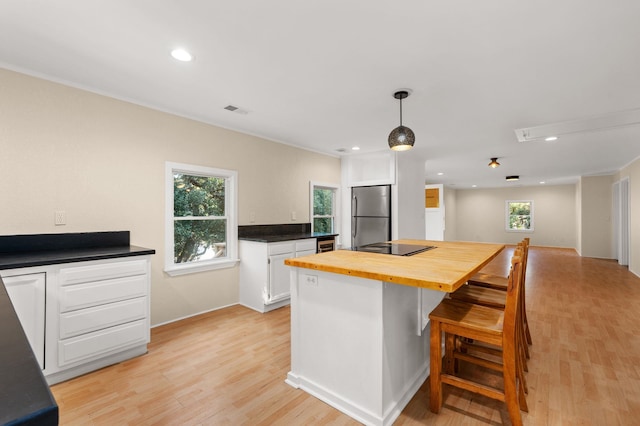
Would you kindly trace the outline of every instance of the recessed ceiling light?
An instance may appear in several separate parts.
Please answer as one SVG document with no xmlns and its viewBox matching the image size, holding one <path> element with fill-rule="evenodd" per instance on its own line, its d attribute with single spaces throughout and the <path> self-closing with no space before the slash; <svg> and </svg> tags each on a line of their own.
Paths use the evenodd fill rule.
<svg viewBox="0 0 640 426">
<path fill-rule="evenodd" d="M 440 176 L 444 175 L 444 173 L 442 172 L 438 172 L 437 175 Z"/>
<path fill-rule="evenodd" d="M 351 149 L 354 151 L 360 150 L 360 147 L 358 146 L 353 146 Z"/>
<path fill-rule="evenodd" d="M 474 184 L 473 186 L 472 184 L 472 188 L 476 188 L 478 186 Z"/>
<path fill-rule="evenodd" d="M 546 137 L 544 140 L 548 142 L 557 140 L 559 138 L 556 136 L 548 136 L 550 137 Z"/>
<path fill-rule="evenodd" d="M 543 181 L 538 182 L 541 184 L 545 184 L 547 182 Z"/>
<path fill-rule="evenodd" d="M 193 55 L 187 51 L 181 48 L 179 48 L 171 51 L 171 56 L 175 59 L 184 62 L 189 62 L 193 60 Z"/>
</svg>

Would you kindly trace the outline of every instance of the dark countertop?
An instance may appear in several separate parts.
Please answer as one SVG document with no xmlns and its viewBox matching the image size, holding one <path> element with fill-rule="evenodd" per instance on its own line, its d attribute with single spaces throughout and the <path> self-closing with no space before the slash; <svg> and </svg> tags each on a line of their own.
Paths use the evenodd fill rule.
<svg viewBox="0 0 640 426">
<path fill-rule="evenodd" d="M 329 238 L 334 237 L 340 235 L 333 233 L 313 233 L 310 232 L 306 233 L 289 234 L 277 235 L 259 235 L 255 236 L 239 237 L 239 240 L 242 240 L 268 243 L 302 239 L 315 238 L 320 239 L 325 238 Z"/>
<path fill-rule="evenodd" d="M 63 234 L 43 234 L 0 236 L 0 270 L 96 260 L 101 260 L 117 258 L 155 254 L 156 250 L 130 245 L 129 231 L 73 233 Z"/>
<path fill-rule="evenodd" d="M 298 224 L 283 224 L 261 225 L 247 225 L 238 227 L 238 239 L 241 240 L 268 243 L 302 239 L 315 238 L 321 240 L 334 238 L 340 234 L 334 233 L 325 233 L 311 232 L 311 223 L 300 223 Z"/>
<path fill-rule="evenodd" d="M 19 321 L 4 285 L 0 277 L 0 425 L 58 425 L 58 406 L 48 386 Z"/>
<path fill-rule="evenodd" d="M 119 247 L 91 248 L 59 250 L 49 250 L 30 252 L 4 253 L 0 253 L 0 270 L 48 265 L 96 260 L 100 260 L 136 256 L 155 254 L 155 250 L 136 246 L 121 246 Z"/>
</svg>

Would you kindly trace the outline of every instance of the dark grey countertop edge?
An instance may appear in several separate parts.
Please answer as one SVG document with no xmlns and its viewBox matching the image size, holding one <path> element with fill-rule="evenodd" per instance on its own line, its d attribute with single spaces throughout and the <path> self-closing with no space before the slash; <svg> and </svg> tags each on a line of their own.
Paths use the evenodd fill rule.
<svg viewBox="0 0 640 426">
<path fill-rule="evenodd" d="M 12 269 L 80 262 L 98 260 L 102 260 L 155 254 L 155 250 L 147 248 L 135 246 L 121 246 L 119 247 L 89 248 L 84 248 L 68 250 L 50 250 L 31 252 L 7 253 L 0 253 L 0 270 Z"/>
<path fill-rule="evenodd" d="M 239 237 L 239 240 L 268 243 L 273 242 L 280 242 L 285 241 L 305 239 L 316 238 L 318 239 L 335 237 L 340 234 L 334 233 L 301 233 L 299 234 L 275 235 L 265 235 L 247 236 Z"/>
</svg>

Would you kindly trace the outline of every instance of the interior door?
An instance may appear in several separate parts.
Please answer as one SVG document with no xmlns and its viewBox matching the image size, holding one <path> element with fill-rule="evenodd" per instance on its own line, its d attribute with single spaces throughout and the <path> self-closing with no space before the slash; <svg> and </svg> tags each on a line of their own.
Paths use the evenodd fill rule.
<svg viewBox="0 0 640 426">
<path fill-rule="evenodd" d="M 445 221 L 445 211 L 443 195 L 443 185 L 425 185 L 425 223 L 426 233 L 425 238 L 429 240 L 444 241 Z"/>
</svg>

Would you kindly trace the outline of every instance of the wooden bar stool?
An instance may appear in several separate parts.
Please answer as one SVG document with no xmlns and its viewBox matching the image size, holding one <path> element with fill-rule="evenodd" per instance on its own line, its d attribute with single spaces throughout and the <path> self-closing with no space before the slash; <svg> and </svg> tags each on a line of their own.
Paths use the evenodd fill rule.
<svg viewBox="0 0 640 426">
<path fill-rule="evenodd" d="M 506 304 L 504 311 L 449 299 L 445 299 L 429 314 L 431 335 L 430 340 L 430 410 L 435 413 L 439 412 L 443 403 L 442 383 L 447 384 L 505 402 L 512 423 L 517 426 L 522 424 L 520 410 L 528 411 L 522 380 L 520 380 L 518 370 L 517 351 L 518 339 L 517 326 L 519 306 L 519 298 L 521 291 L 522 256 L 513 256 L 511 263 L 511 271 L 509 275 Z M 445 358 L 446 369 L 442 370 L 442 354 L 441 345 L 443 332 L 446 333 L 445 351 L 451 351 L 453 341 L 457 336 L 493 345 L 501 349 L 504 389 L 498 389 L 457 376 L 450 365 L 453 361 L 450 353 Z"/>
<path fill-rule="evenodd" d="M 500 360 L 502 350 L 498 347 L 475 342 L 470 339 L 449 336 L 445 333 L 446 350 L 445 360 L 449 360 L 445 364 L 450 371 L 455 371 L 458 359 L 495 370 L 502 371 L 502 364 L 495 361 L 496 357 Z M 524 266 L 520 278 L 520 289 L 518 310 L 516 315 L 517 337 L 516 353 L 517 359 L 517 373 L 525 392 L 528 393 L 527 381 L 524 372 L 528 371 L 527 360 L 529 356 L 528 349 L 525 339 L 523 315 L 524 306 L 522 302 L 522 297 L 524 289 Z M 481 304 L 490 308 L 504 310 L 506 302 L 506 292 L 484 288 L 479 288 L 479 290 L 491 291 L 496 293 L 494 300 L 489 303 Z M 523 258 L 524 254 L 523 247 L 520 243 L 514 252 L 514 256 Z M 460 300 L 467 303 L 474 303 L 476 301 Z M 487 355 L 493 359 L 487 359 Z M 523 259 L 522 266 L 525 263 Z"/>
<path fill-rule="evenodd" d="M 522 260 L 522 270 L 520 286 L 521 290 L 517 322 L 518 345 L 516 346 L 518 358 L 518 370 L 525 392 L 528 393 L 528 388 L 524 372 L 528 370 L 527 360 L 530 356 L 526 340 L 524 313 L 524 285 L 527 248 L 524 241 L 518 244 L 513 256 L 521 256 Z M 504 310 L 506 303 L 506 290 L 502 291 L 488 288 L 465 286 L 450 295 L 451 299 L 482 305 L 492 308 Z M 465 339 L 456 339 L 455 344 L 456 351 L 448 351 L 455 355 L 454 366 L 457 359 L 461 359 L 496 370 L 500 370 L 502 365 L 486 361 L 486 358 L 468 355 L 473 352 L 495 356 L 500 356 L 500 350 L 493 347 L 475 343 Z"/>
<path fill-rule="evenodd" d="M 494 275 L 483 274 L 477 275 L 468 281 L 469 285 L 465 286 L 450 294 L 450 298 L 454 299 L 482 305 L 499 309 L 504 309 L 506 299 L 505 294 L 508 282 L 508 278 Z M 527 264 L 529 245 L 529 238 L 526 238 L 517 246 L 523 249 L 522 284 L 523 287 L 521 297 L 523 331 L 525 339 L 528 345 L 532 344 L 531 336 L 526 312 L 525 291 L 525 285 Z M 528 348 L 525 344 L 524 349 L 527 358 L 531 357 Z M 485 281 L 477 281 L 480 276 L 484 277 Z"/>
<path fill-rule="evenodd" d="M 475 274 L 468 280 L 468 284 L 470 285 L 489 288 L 493 288 L 499 290 L 506 291 L 507 285 L 507 277 L 501 275 L 489 274 L 481 271 Z M 530 241 L 529 237 L 525 237 L 519 244 L 525 243 L 526 249 L 527 254 Z M 523 269 L 526 274 L 526 267 L 527 259 L 525 256 Z"/>
</svg>

